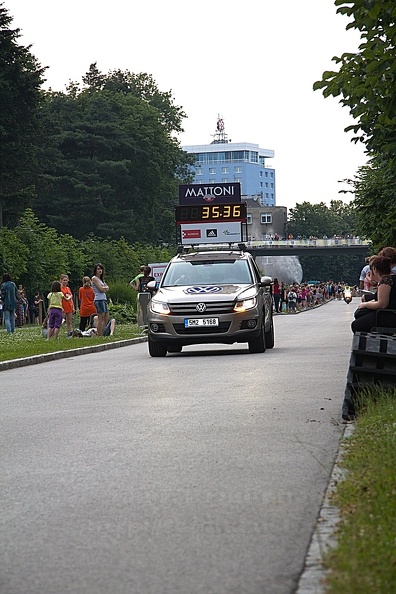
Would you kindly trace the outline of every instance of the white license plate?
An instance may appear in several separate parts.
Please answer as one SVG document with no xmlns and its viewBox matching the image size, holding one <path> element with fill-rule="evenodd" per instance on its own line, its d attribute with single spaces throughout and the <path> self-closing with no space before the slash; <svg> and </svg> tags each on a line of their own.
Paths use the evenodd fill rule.
<svg viewBox="0 0 396 594">
<path fill-rule="evenodd" d="M 218 326 L 219 322 L 218 318 L 200 318 L 196 319 L 186 319 L 184 320 L 184 324 L 185 328 L 197 327 L 206 326 Z"/>
</svg>

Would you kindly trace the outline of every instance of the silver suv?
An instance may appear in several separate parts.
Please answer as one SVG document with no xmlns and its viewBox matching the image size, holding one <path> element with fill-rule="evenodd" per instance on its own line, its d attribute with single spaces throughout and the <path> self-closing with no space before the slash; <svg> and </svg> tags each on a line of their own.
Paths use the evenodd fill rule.
<svg viewBox="0 0 396 594">
<path fill-rule="evenodd" d="M 173 353 L 181 352 L 183 346 L 195 344 L 221 343 L 230 344 L 237 342 L 248 343 L 250 353 L 261 353 L 274 346 L 274 337 L 271 277 L 261 277 L 257 266 L 250 253 L 239 251 L 208 251 L 179 254 L 170 261 L 162 277 L 158 290 L 149 303 L 148 308 L 148 347 L 151 357 L 164 357 L 168 352 Z"/>
</svg>

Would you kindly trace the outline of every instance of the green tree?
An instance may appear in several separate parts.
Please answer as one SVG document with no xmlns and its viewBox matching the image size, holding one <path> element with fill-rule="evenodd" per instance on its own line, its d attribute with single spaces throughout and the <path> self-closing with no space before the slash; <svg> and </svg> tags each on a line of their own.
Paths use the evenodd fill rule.
<svg viewBox="0 0 396 594">
<path fill-rule="evenodd" d="M 340 200 L 330 202 L 330 208 L 323 202 L 316 204 L 312 204 L 308 202 L 297 204 L 295 208 L 290 209 L 289 215 L 288 230 L 294 237 L 301 236 L 306 238 L 313 236 L 320 238 L 326 236 L 330 238 L 335 235 L 354 235 L 356 232 L 356 213 L 352 206 L 345 204 Z"/>
<path fill-rule="evenodd" d="M 28 248 L 16 235 L 14 230 L 11 230 L 6 227 L 0 228 L 0 277 L 7 272 L 11 274 L 16 280 L 27 270 L 28 254 Z"/>
<path fill-rule="evenodd" d="M 394 230 L 396 226 L 396 106 L 395 95 L 396 73 L 396 9 L 394 0 L 359 0 L 352 2 L 345 0 L 336 0 L 337 12 L 351 17 L 346 29 L 357 29 L 360 33 L 362 42 L 357 53 L 345 53 L 340 57 L 334 57 L 333 60 L 339 67 L 338 71 L 323 72 L 322 79 L 314 84 L 314 89 L 322 89 L 324 97 L 332 96 L 341 97 L 340 103 L 347 108 L 355 120 L 354 124 L 347 127 L 345 131 L 353 131 L 355 135 L 352 141 L 365 143 L 370 164 L 361 168 L 352 183 L 356 193 L 356 204 L 360 228 L 376 243 L 395 243 Z"/>
<path fill-rule="evenodd" d="M 1 114 L 0 129 L 0 228 L 4 225 L 15 224 L 25 205 L 30 203 L 34 195 L 34 176 L 36 168 L 36 137 L 38 133 L 38 110 L 41 100 L 40 88 L 42 84 L 44 71 L 30 51 L 30 46 L 25 47 L 19 44 L 20 29 L 11 29 L 12 18 L 2 2 L 0 5 L 0 110 Z"/>
<path fill-rule="evenodd" d="M 154 243 L 173 240 L 174 234 L 174 205 L 177 200 L 178 183 L 187 179 L 190 159 L 172 135 L 169 128 L 179 131 L 181 114 L 178 107 L 172 111 L 169 97 L 157 92 L 153 82 L 146 88 L 141 83 L 143 98 L 121 86 L 123 79 L 121 71 L 105 77 L 92 69 L 84 80 L 91 85 L 80 91 L 77 85 L 70 85 L 67 93 L 48 93 L 42 112 L 43 127 L 48 131 L 48 137 L 42 147 L 41 159 L 43 169 L 38 181 L 38 196 L 33 208 L 39 217 L 62 233 L 68 233 L 80 239 L 87 237 L 91 231 L 97 236 L 115 239 L 124 237 L 130 242 L 142 241 Z M 148 100 L 150 90 L 154 96 Z"/>
</svg>

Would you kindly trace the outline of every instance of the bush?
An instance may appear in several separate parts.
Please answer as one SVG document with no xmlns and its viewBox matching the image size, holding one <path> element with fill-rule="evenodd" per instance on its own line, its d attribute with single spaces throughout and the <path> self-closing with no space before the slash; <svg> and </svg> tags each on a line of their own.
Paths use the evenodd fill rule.
<svg viewBox="0 0 396 594">
<path fill-rule="evenodd" d="M 137 319 L 136 312 L 132 304 L 128 303 L 120 304 L 110 303 L 109 309 L 109 313 L 110 317 L 115 319 L 117 324 L 135 324 Z"/>
<path fill-rule="evenodd" d="M 118 279 L 113 281 L 109 279 L 109 290 L 107 295 L 109 300 L 110 300 L 115 304 L 127 304 L 132 305 L 136 310 L 136 291 L 130 287 L 129 282 L 124 279 Z"/>
</svg>

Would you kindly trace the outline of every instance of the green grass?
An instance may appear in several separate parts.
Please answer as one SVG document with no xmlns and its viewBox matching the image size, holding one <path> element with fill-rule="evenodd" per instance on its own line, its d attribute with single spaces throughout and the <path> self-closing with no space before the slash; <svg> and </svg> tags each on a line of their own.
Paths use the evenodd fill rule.
<svg viewBox="0 0 396 594">
<path fill-rule="evenodd" d="M 341 464 L 346 470 L 346 478 L 338 484 L 333 503 L 340 509 L 341 519 L 338 529 L 336 548 L 329 551 L 325 563 L 330 572 L 326 582 L 325 594 L 389 594 L 396 593 L 396 389 L 384 390 L 373 388 L 362 393 L 358 406 L 359 414 L 352 437 L 345 440 L 346 452 Z"/>
<path fill-rule="evenodd" d="M 66 332 L 63 325 L 58 340 L 46 340 L 41 333 L 41 327 L 28 325 L 21 328 L 16 328 L 14 334 L 8 334 L 2 326 L 0 332 L 0 361 L 7 361 L 19 358 L 29 357 L 35 355 L 74 349 L 90 345 L 103 344 L 103 342 L 110 342 L 133 338 L 142 335 L 136 324 L 117 324 L 115 331 L 115 335 L 111 337 L 83 338 L 66 338 Z"/>
</svg>

